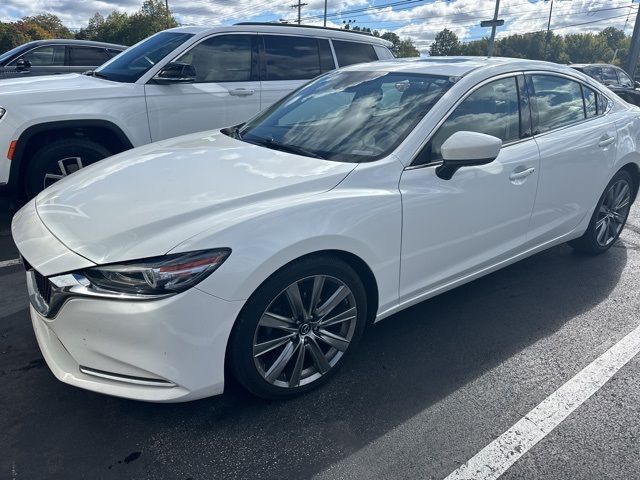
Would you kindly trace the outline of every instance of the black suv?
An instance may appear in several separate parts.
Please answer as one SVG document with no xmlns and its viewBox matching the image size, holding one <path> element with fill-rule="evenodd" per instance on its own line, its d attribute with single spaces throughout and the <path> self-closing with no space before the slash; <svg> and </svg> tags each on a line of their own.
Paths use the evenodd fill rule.
<svg viewBox="0 0 640 480">
<path fill-rule="evenodd" d="M 90 41 L 61 39 L 63 40 L 41 40 L 29 42 L 0 55 L 0 79 L 17 78 L 25 76 L 44 75 L 68 73 L 79 73 L 96 68 L 126 49 L 126 46 Z"/>
<path fill-rule="evenodd" d="M 599 81 L 617 94 L 623 99 L 629 103 L 640 106 L 640 91 L 635 88 L 639 86 L 624 70 L 616 66 L 605 64 L 577 64 L 569 66 L 584 73 Z"/>
</svg>

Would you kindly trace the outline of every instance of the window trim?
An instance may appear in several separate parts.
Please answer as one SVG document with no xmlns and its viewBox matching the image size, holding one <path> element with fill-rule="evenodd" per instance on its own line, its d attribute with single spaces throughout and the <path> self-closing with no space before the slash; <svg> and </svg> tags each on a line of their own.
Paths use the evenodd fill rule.
<svg viewBox="0 0 640 480">
<path fill-rule="evenodd" d="M 428 167 L 433 167 L 442 165 L 442 160 L 421 164 L 415 164 L 418 156 L 428 144 L 439 129 L 449 118 L 458 106 L 477 90 L 488 84 L 501 79 L 513 77 L 516 83 L 516 87 L 518 91 L 519 110 L 520 108 L 520 87 L 518 83 L 518 77 L 527 75 L 522 71 L 517 71 L 500 74 L 486 79 L 475 85 L 462 95 L 438 122 L 426 137 L 426 138 L 420 145 L 412 157 L 411 162 L 403 170 L 411 170 Z M 532 139 L 533 135 L 502 144 L 502 149 Z M 528 100 L 527 106 L 531 116 L 531 102 L 529 92 L 527 87 L 526 93 Z M 530 124 L 532 128 L 532 120 L 530 116 Z"/>
<path fill-rule="evenodd" d="M 536 70 L 534 71 L 524 71 L 525 77 L 532 75 L 542 75 L 562 77 L 575 82 L 579 84 L 581 88 L 581 92 L 583 92 L 583 85 L 595 91 L 598 95 L 602 95 L 607 101 L 607 108 L 603 113 L 599 113 L 595 116 L 587 118 L 585 113 L 585 119 L 565 125 L 540 133 L 533 132 L 533 138 L 537 138 L 552 133 L 576 126 L 591 121 L 598 119 L 605 115 L 608 115 L 612 109 L 613 103 L 610 98 L 602 93 L 600 89 L 585 82 L 578 78 L 560 72 L 540 71 Z M 584 106 L 584 94 L 582 94 L 583 104 Z M 528 93 L 531 100 L 531 92 Z M 529 80 L 527 77 L 527 84 L 529 84 Z"/>
</svg>

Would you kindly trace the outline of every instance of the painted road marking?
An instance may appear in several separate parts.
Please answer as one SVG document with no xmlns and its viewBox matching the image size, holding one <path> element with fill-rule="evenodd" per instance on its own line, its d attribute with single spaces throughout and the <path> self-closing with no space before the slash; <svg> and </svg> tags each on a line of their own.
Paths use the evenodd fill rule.
<svg viewBox="0 0 640 480">
<path fill-rule="evenodd" d="M 16 258 L 18 259 L 4 260 L 6 261 L 0 261 L 0 268 L 8 267 L 20 264 L 22 263 L 20 258 Z"/>
<path fill-rule="evenodd" d="M 640 351 L 640 325 L 544 400 L 510 428 L 456 470 L 447 476 L 445 480 L 484 480 L 497 479 L 521 457 L 555 428 L 575 410 L 594 394 Z"/>
</svg>

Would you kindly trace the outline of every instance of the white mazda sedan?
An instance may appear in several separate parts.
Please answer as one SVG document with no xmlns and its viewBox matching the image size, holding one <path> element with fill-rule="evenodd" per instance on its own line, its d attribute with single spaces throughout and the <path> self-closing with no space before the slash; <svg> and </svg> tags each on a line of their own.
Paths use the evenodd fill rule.
<svg viewBox="0 0 640 480">
<path fill-rule="evenodd" d="M 321 76 L 243 125 L 185 136 L 125 152 L 82 170 L 48 188 L 15 216 L 11 231 L 26 265 L 33 326 L 44 356 L 53 373 L 63 382 L 102 393 L 147 401 L 184 401 L 222 393 L 226 375 L 232 375 L 252 393 L 269 398 L 286 397 L 311 390 L 328 380 L 349 357 L 368 325 L 428 298 L 565 241 L 589 255 L 603 253 L 619 238 L 640 183 L 640 110 L 622 101 L 604 86 L 571 68 L 549 63 L 497 58 L 435 58 L 356 65 Z"/>
</svg>

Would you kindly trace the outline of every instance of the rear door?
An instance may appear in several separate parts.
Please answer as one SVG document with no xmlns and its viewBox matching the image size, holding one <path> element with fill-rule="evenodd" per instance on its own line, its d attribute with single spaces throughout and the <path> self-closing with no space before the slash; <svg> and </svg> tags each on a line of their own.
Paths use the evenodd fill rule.
<svg viewBox="0 0 640 480">
<path fill-rule="evenodd" d="M 259 112 L 261 104 L 261 90 L 258 67 L 257 33 L 234 33 L 217 35 L 204 39 L 173 61 L 194 66 L 196 74 L 196 82 L 187 84 L 178 83 L 166 85 L 154 84 L 152 79 L 145 87 L 152 142 L 188 133 L 224 127 L 243 122 Z"/>
<path fill-rule="evenodd" d="M 67 47 L 69 71 L 79 73 L 94 69 L 101 65 L 111 58 L 104 48 L 97 47 L 79 46 L 71 45 Z"/>
<path fill-rule="evenodd" d="M 606 111 L 608 100 L 596 91 L 574 79 L 558 74 L 536 73 L 527 76 L 532 102 L 534 137 L 540 151 L 541 164 L 537 198 L 532 217 L 530 237 L 535 245 L 551 241 L 569 233 L 576 228 L 585 217 L 591 215 L 607 181 L 609 173 L 615 161 L 617 133 L 615 122 Z"/>
<path fill-rule="evenodd" d="M 320 74 L 335 69 L 335 63 L 328 39 L 301 36 L 260 34 L 262 94 L 261 109 L 266 108 L 284 96 Z"/>
</svg>

